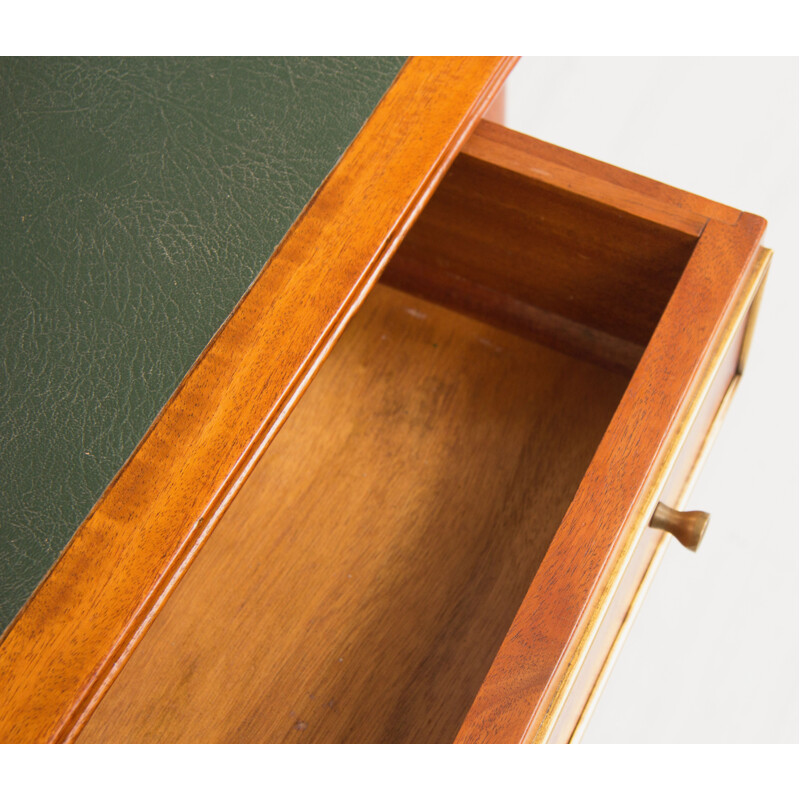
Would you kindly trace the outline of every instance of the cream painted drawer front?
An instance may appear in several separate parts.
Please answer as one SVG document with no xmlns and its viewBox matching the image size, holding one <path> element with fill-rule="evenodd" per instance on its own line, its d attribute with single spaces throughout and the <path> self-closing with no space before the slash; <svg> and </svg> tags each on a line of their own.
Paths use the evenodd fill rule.
<svg viewBox="0 0 800 800">
<path fill-rule="evenodd" d="M 637 529 L 632 531 L 612 570 L 605 588 L 605 595 L 598 603 L 591 640 L 586 643 L 580 662 L 576 661 L 562 705 L 549 732 L 548 741 L 579 741 L 609 674 L 666 548 L 674 538 L 670 533 L 646 523 L 653 520 L 653 512 L 648 508 Z M 682 509 L 703 465 L 741 378 L 756 321 L 761 292 L 772 255 L 770 250 L 762 248 L 758 256 L 759 283 L 754 298 L 744 308 L 737 325 L 720 340 L 713 366 L 699 387 L 692 417 L 676 437 L 666 461 L 659 502 L 670 508 Z M 724 531 L 715 531 L 711 522 L 712 535 L 724 535 Z"/>
</svg>

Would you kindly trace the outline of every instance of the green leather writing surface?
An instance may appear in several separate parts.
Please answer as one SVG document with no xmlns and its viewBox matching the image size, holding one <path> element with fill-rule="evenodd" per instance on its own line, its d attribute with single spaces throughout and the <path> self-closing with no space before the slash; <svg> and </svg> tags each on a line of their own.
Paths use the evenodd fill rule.
<svg viewBox="0 0 800 800">
<path fill-rule="evenodd" d="M 402 58 L 256 59 L 0 59 L 0 341 L 0 630 L 4 629 L 40 581 L 195 360 L 375 107 L 403 64 Z"/>
</svg>

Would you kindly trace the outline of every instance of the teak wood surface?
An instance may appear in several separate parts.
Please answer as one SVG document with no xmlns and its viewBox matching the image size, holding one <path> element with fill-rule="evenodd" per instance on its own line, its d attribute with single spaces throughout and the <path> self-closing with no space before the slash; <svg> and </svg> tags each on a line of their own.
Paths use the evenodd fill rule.
<svg viewBox="0 0 800 800">
<path fill-rule="evenodd" d="M 269 444 L 433 189 L 500 87 L 515 61 L 509 57 L 410 59 L 367 123 L 284 239 L 261 274 L 190 371 L 129 460 L 99 500 L 43 583 L 7 630 L 0 645 L 0 741 L 65 741 L 75 736 L 228 506 L 265 447 Z"/>
<path fill-rule="evenodd" d="M 627 385 L 626 378 L 381 285 L 372 291 L 190 569 L 79 736 L 78 742 L 452 742 Z"/>
</svg>

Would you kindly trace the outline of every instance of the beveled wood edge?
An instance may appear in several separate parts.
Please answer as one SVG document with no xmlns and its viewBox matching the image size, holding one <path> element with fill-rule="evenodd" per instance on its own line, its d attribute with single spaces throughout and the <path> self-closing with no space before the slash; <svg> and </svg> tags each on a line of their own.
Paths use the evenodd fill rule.
<svg viewBox="0 0 800 800">
<path fill-rule="evenodd" d="M 725 419 L 742 377 L 750 338 L 754 330 L 759 306 L 773 252 L 767 248 L 760 247 L 757 257 L 757 284 L 754 297 L 745 312 L 747 316 L 743 340 L 740 347 L 737 368 L 728 386 L 683 484 L 680 489 L 673 505 L 678 509 L 683 508 L 701 472 Z M 579 743 L 587 727 L 597 703 L 623 645 L 639 611 L 669 543 L 673 537 L 663 531 L 656 549 L 630 602 L 628 610 L 597 676 L 589 696 L 569 739 L 569 743 Z M 726 345 L 722 342 L 720 359 L 725 355 Z M 703 401 L 701 397 L 695 407 L 698 412 Z"/>
<path fill-rule="evenodd" d="M 72 539 L 67 549 L 0 639 L 0 741 L 70 741 L 74 739 L 302 393 L 515 64 L 516 57 L 452 58 L 410 58 L 361 131 L 295 223 L 247 293 L 208 345 Z M 213 454 L 202 474 L 213 473 L 189 500 L 185 489 L 170 502 L 153 491 L 126 504 L 124 487 L 164 464 L 163 485 L 192 473 L 192 460 Z M 258 357 L 282 358 L 267 346 L 300 330 L 294 339 L 311 345 L 290 372 L 270 371 Z M 228 420 L 221 411 L 234 405 L 233 391 L 250 382 L 253 393 L 253 410 Z M 334 310 L 327 319 L 317 319 L 322 311 L 280 306 L 284 294 L 291 302 L 293 294 Z M 217 454 L 214 443 L 227 440 L 247 442 L 238 452 Z M 320 285 L 321 277 L 335 269 L 342 286 Z M 206 384 L 218 360 L 220 376 L 212 391 Z M 196 449 L 184 441 L 185 427 L 199 440 Z M 257 334 L 263 329 L 274 337 L 266 344 Z M 151 512 L 147 503 L 151 495 L 161 504 Z M 350 237 L 343 246 L 332 233 Z M 277 300 L 259 306 L 262 295 Z M 353 252 L 364 260 L 352 264 Z"/>
<path fill-rule="evenodd" d="M 740 214 L 735 225 L 710 220 L 576 494 L 455 741 L 460 742 L 546 742 L 632 551 L 635 537 L 652 515 L 659 492 L 710 382 L 719 342 L 732 334 L 755 293 L 759 278 L 756 249 L 767 223 L 751 214 Z M 680 340 L 679 333 L 686 330 L 682 318 L 691 310 L 694 337 Z M 614 494 L 605 492 L 605 475 L 614 475 Z M 641 426 L 633 448 L 634 429 Z M 697 307 L 701 292 L 707 301 Z M 587 520 L 596 520 L 589 530 Z"/>
</svg>

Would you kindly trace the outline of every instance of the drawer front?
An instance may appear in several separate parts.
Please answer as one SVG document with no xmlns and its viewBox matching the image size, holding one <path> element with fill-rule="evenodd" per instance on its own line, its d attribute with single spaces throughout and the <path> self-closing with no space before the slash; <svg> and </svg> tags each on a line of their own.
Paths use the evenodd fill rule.
<svg viewBox="0 0 800 800">
<path fill-rule="evenodd" d="M 561 707 L 553 714 L 546 738 L 550 742 L 579 742 L 608 676 L 672 535 L 645 523 L 653 516 L 648 513 L 621 553 L 606 584 L 605 602 L 597 604 L 591 640 L 586 642 L 567 679 Z M 764 279 L 772 253 L 763 247 L 759 254 L 760 287 L 745 316 L 727 339 L 721 341 L 703 395 L 698 395 L 693 420 L 687 427 L 685 435 L 673 443 L 674 461 L 658 496 L 660 502 L 672 508 L 682 508 L 700 472 L 740 380 L 756 319 Z"/>
<path fill-rule="evenodd" d="M 769 252 L 757 247 L 764 224 L 744 214 L 734 226 L 710 220 L 648 345 L 609 427 L 462 726 L 457 742 L 566 742 L 578 737 L 621 636 L 633 617 L 641 590 L 665 545 L 664 534 L 648 527 L 658 503 L 680 507 L 736 384 L 749 338 L 748 318 L 769 262 Z"/>
</svg>

